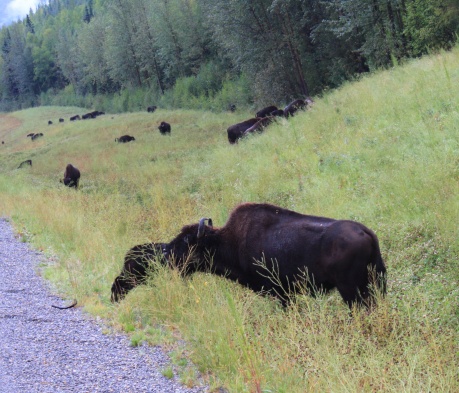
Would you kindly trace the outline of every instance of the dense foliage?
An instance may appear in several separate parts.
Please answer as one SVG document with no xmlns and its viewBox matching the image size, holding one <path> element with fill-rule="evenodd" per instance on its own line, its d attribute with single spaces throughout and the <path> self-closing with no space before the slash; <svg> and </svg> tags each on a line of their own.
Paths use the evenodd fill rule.
<svg viewBox="0 0 459 393">
<path fill-rule="evenodd" d="M 137 110 L 152 102 L 167 107 L 199 108 L 207 105 L 211 97 L 215 109 L 225 109 L 231 104 L 242 105 L 286 102 L 294 97 L 313 95 L 336 86 L 360 73 L 394 64 L 406 58 L 419 56 L 433 49 L 450 47 L 456 39 L 459 23 L 459 7 L 456 0 L 255 0 L 251 1 L 201 0 L 50 0 L 49 4 L 41 5 L 24 19 L 0 30 L 0 111 L 43 104 L 78 105 L 114 111 Z"/>
</svg>

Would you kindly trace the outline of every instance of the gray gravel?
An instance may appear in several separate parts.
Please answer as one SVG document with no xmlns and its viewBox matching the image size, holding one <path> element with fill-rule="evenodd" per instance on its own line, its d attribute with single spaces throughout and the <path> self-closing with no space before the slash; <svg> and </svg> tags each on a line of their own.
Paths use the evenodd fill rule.
<svg viewBox="0 0 459 393">
<path fill-rule="evenodd" d="M 130 346 L 128 337 L 121 334 L 103 334 L 104 326 L 83 312 L 78 307 L 65 310 L 61 310 L 51 307 L 52 304 L 63 306 L 66 302 L 52 294 L 47 283 L 37 273 L 39 263 L 44 261 L 44 256 L 16 238 L 9 222 L 0 217 L 0 393 L 71 392 L 123 392 L 164 392 L 206 392 L 205 388 L 188 389 L 176 381 L 165 378 L 160 371 L 168 366 L 168 358 L 159 347 L 142 346 L 134 348 Z"/>
</svg>

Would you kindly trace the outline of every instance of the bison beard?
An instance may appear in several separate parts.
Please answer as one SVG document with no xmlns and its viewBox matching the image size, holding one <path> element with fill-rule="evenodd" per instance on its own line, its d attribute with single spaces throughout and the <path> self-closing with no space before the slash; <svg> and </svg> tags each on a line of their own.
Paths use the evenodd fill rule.
<svg viewBox="0 0 459 393">
<path fill-rule="evenodd" d="M 213 227 L 210 219 L 203 218 L 198 224 L 184 226 L 179 234 L 170 242 L 161 246 L 163 256 L 169 265 L 177 266 L 184 275 L 199 271 L 208 271 L 238 282 L 257 292 L 268 293 L 280 299 L 283 304 L 287 303 L 298 287 L 306 287 L 313 293 L 318 290 L 326 292 L 336 287 L 350 308 L 355 304 L 368 306 L 376 300 L 370 286 L 377 288 L 384 294 L 386 290 L 386 269 L 380 253 L 378 239 L 372 231 L 358 222 L 305 215 L 272 205 L 247 203 L 235 207 L 224 227 L 218 228 Z"/>
</svg>

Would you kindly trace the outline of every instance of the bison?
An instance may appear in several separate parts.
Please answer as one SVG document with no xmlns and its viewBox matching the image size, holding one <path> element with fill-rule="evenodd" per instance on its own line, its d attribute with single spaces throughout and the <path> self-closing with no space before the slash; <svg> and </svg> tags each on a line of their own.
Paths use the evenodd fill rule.
<svg viewBox="0 0 459 393">
<path fill-rule="evenodd" d="M 28 133 L 26 137 L 33 137 L 34 135 L 34 133 L 29 133 L 29 135 Z"/>
<path fill-rule="evenodd" d="M 257 292 L 268 293 L 280 299 L 285 305 L 297 288 L 307 288 L 312 295 L 317 291 L 328 291 L 336 287 L 347 306 L 351 307 L 355 304 L 369 306 L 374 302 L 375 297 L 371 287 L 379 289 L 383 295 L 386 290 L 386 269 L 381 254 L 378 239 L 374 232 L 358 222 L 306 215 L 269 204 L 244 203 L 234 209 L 225 225 L 219 228 L 213 227 L 211 219 L 203 218 L 198 223 L 184 226 L 179 234 L 169 243 L 162 246 L 164 261 L 173 262 L 185 275 L 198 271 L 209 271 L 240 283 Z"/>
<path fill-rule="evenodd" d="M 260 118 L 267 117 L 265 116 L 270 116 L 272 112 L 278 110 L 277 106 L 272 105 L 262 109 L 257 112 L 255 117 Z"/>
<path fill-rule="evenodd" d="M 288 104 L 284 109 L 284 117 L 288 118 L 289 117 L 294 115 L 298 110 L 302 110 L 313 103 L 312 99 L 308 97 L 305 100 L 301 99 L 297 99 Z"/>
<path fill-rule="evenodd" d="M 230 144 L 235 144 L 243 135 L 245 131 L 256 123 L 261 119 L 259 118 L 252 118 L 243 122 L 235 124 L 231 126 L 227 129 L 228 140 Z"/>
<path fill-rule="evenodd" d="M 131 290 L 136 286 L 145 282 L 146 280 L 148 271 L 152 268 L 152 262 L 157 258 L 162 258 L 163 253 L 164 243 L 145 243 L 147 244 L 136 245 L 127 252 L 124 259 L 124 264 L 121 272 L 115 279 L 111 288 L 111 302 L 117 302 L 123 299 L 127 294 Z"/>
<path fill-rule="evenodd" d="M 19 168 L 17 169 L 22 168 L 26 166 L 32 166 L 32 160 L 28 159 L 29 160 L 26 160 L 20 163 L 18 167 Z"/>
<path fill-rule="evenodd" d="M 50 119 L 48 122 L 48 125 L 52 125 L 53 123 Z"/>
<path fill-rule="evenodd" d="M 75 115 L 75 116 L 70 117 L 70 121 L 82 120 L 80 119 L 82 118 L 78 115 Z"/>
<path fill-rule="evenodd" d="M 151 106 L 147 107 L 147 112 L 152 113 L 157 109 L 157 106 Z"/>
<path fill-rule="evenodd" d="M 163 121 L 158 127 L 159 130 L 162 135 L 169 134 L 171 133 L 171 125 L 168 123 Z"/>
<path fill-rule="evenodd" d="M 244 132 L 242 136 L 245 136 L 251 133 L 260 132 L 262 132 L 265 127 L 271 123 L 276 120 L 274 116 L 268 116 L 262 118 L 258 121 L 252 126 L 246 130 Z"/>
<path fill-rule="evenodd" d="M 36 133 L 31 136 L 31 140 L 34 140 L 38 138 L 43 136 L 43 133 Z"/>
<path fill-rule="evenodd" d="M 64 119 L 63 118 L 59 118 L 59 122 L 62 123 L 64 122 Z"/>
<path fill-rule="evenodd" d="M 80 171 L 75 167 L 71 164 L 67 164 L 64 174 L 64 178 L 61 180 L 66 186 L 71 187 L 75 187 L 75 189 L 77 189 L 79 184 L 80 175 Z"/>
<path fill-rule="evenodd" d="M 131 141 L 135 141 L 135 138 L 132 136 L 128 135 L 124 135 L 118 138 L 115 138 L 115 142 L 122 143 L 126 143 Z"/>
</svg>

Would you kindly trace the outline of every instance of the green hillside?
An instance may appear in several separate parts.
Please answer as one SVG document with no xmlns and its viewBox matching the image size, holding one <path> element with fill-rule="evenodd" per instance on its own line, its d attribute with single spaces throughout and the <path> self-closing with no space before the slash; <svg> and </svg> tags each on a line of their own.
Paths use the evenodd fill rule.
<svg viewBox="0 0 459 393">
<path fill-rule="evenodd" d="M 88 110 L 64 107 L 42 107 L 0 115 L 0 215 L 9 216 L 21 237 L 50 256 L 52 263 L 44 272 L 66 298 L 75 298 L 89 312 L 107 319 L 113 327 L 131 333 L 133 346 L 145 341 L 166 346 L 184 383 L 193 384 L 199 381 L 194 364 L 205 382 L 213 389 L 224 386 L 232 392 L 421 392 L 459 392 L 459 238 L 458 233 L 459 201 L 459 48 L 363 78 L 316 98 L 312 108 L 292 118 L 269 126 L 263 134 L 253 135 L 232 146 L 227 142 L 226 127 L 254 115 L 248 112 L 220 113 L 186 110 L 110 114 L 78 122 L 69 122 L 68 117 Z M 228 280 L 201 273 L 183 281 L 175 271 L 160 269 L 148 285 L 136 288 L 119 306 L 110 304 L 110 286 L 121 268 L 125 252 L 134 245 L 149 241 L 170 241 L 185 224 L 197 222 L 201 217 L 212 217 L 215 226 L 224 225 L 231 210 L 241 202 L 267 202 L 307 214 L 360 221 L 377 233 L 388 272 L 388 295 L 372 313 L 356 312 L 352 317 L 337 292 L 315 298 L 301 296 L 285 311 L 274 300 L 255 294 Z M 77 166 L 82 173 L 78 192 L 59 183 L 67 163 Z M 172 125 L 171 136 L 162 136 L 156 128 L 163 119 Z M 117 144 L 114 139 L 124 134 L 135 135 L 136 142 Z M 32 142 L 26 135 L 31 132 L 42 132 L 44 136 Z M 32 159 L 32 167 L 18 169 L 19 162 Z"/>
</svg>

